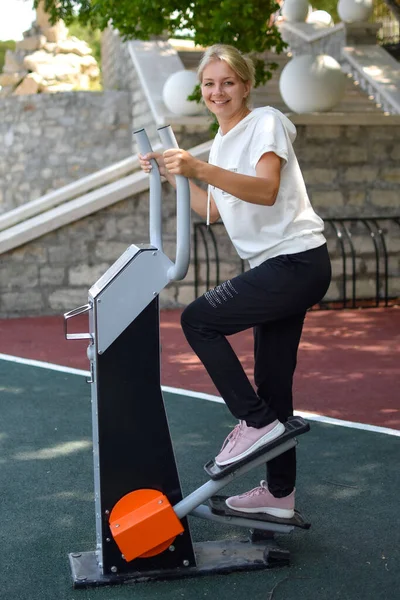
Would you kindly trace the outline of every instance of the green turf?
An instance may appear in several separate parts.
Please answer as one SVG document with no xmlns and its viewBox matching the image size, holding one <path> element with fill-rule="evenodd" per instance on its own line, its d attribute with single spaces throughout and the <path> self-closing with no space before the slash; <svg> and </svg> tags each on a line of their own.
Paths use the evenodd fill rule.
<svg viewBox="0 0 400 600">
<path fill-rule="evenodd" d="M 94 505 L 93 501 L 90 408 L 90 390 L 84 377 L 0 361 L 1 443 L 0 472 L 1 506 L 0 544 L 1 598 L 5 600 L 124 600 L 129 598 L 177 600 L 181 598 L 228 600 L 240 599 L 269 600 L 284 600 L 390 600 L 398 597 L 400 582 L 398 537 L 399 437 L 321 424 L 311 423 L 311 432 L 299 439 L 298 507 L 312 521 L 312 530 L 280 537 L 281 544 L 292 551 L 292 566 L 284 569 L 173 581 L 73 591 L 67 555 L 71 551 L 94 550 Z M 218 449 L 233 422 L 224 406 L 200 400 L 165 394 L 173 439 L 184 493 L 206 481 L 202 466 Z M 192 534 L 196 541 L 243 536 L 244 530 L 223 527 L 201 520 L 190 519 Z M 262 468 L 233 483 L 226 491 L 235 492 L 253 487 L 264 476 Z"/>
</svg>

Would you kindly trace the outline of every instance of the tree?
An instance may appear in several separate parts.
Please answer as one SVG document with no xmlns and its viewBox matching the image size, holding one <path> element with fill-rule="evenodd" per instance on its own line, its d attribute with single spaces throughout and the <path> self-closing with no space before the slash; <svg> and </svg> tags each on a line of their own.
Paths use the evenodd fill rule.
<svg viewBox="0 0 400 600">
<path fill-rule="evenodd" d="M 0 41 L 0 73 L 2 70 L 4 65 L 5 59 L 5 54 L 7 50 L 9 50 L 14 51 L 16 46 L 16 42 L 12 40 L 8 40 L 6 41 Z"/>
<path fill-rule="evenodd" d="M 81 40 L 85 41 L 90 47 L 92 49 L 93 55 L 97 62 L 100 67 L 101 63 L 101 33 L 99 29 L 93 29 L 92 27 L 83 24 L 75 17 L 72 21 L 68 23 L 69 34 L 76 37 Z"/>
<path fill-rule="evenodd" d="M 384 2 L 395 17 L 398 22 L 400 23 L 400 1 L 398 0 L 384 0 Z"/>
<path fill-rule="evenodd" d="M 95 29 L 103 30 L 111 23 L 120 33 L 124 39 L 149 39 L 153 36 L 167 35 L 169 37 L 181 36 L 184 31 L 197 45 L 208 46 L 216 42 L 235 45 L 242 52 L 252 56 L 256 69 L 256 86 L 265 83 L 272 75 L 271 71 L 277 66 L 272 62 L 266 64 L 260 55 L 272 48 L 277 55 L 286 47 L 271 17 L 280 7 L 275 0 L 110 0 L 44 0 L 45 9 L 50 13 L 52 20 L 62 19 L 68 24 L 76 15 L 81 23 L 88 24 Z M 39 0 L 35 0 L 33 5 L 37 6 Z"/>
</svg>

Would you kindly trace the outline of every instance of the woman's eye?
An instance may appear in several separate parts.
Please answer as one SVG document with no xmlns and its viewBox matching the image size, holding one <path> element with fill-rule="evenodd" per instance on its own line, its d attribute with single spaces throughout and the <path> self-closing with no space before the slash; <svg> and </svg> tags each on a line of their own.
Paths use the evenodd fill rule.
<svg viewBox="0 0 400 600">
<path fill-rule="evenodd" d="M 233 85 L 233 82 L 231 81 L 226 81 L 225 84 L 228 85 Z"/>
</svg>

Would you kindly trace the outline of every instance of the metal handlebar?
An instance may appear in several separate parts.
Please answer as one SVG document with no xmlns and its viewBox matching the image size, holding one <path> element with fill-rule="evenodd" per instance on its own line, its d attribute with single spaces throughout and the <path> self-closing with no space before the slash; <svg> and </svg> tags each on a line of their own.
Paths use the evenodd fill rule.
<svg viewBox="0 0 400 600">
<path fill-rule="evenodd" d="M 150 243 L 162 251 L 163 250 L 162 239 L 162 208 L 161 204 L 162 190 L 160 174 L 157 162 L 155 159 L 151 159 L 152 168 L 149 174 L 150 180 L 149 220 L 150 238 Z M 142 129 L 134 132 L 138 146 L 140 154 L 144 155 L 153 151 L 149 139 L 145 130 Z"/>
<path fill-rule="evenodd" d="M 177 245 L 175 262 L 168 271 L 168 277 L 170 281 L 177 281 L 183 279 L 187 272 L 190 261 L 190 189 L 188 179 L 182 176 L 176 175 L 177 223 Z M 160 174 L 156 161 L 152 159 L 152 169 L 150 173 L 150 242 L 162 251 L 162 222 L 161 199 L 162 195 Z M 178 148 L 179 146 L 170 126 L 165 126 L 158 129 L 159 136 L 165 149 L 172 148 Z M 144 129 L 135 132 L 135 134 L 140 153 L 145 154 L 152 151 L 150 142 Z"/>
</svg>

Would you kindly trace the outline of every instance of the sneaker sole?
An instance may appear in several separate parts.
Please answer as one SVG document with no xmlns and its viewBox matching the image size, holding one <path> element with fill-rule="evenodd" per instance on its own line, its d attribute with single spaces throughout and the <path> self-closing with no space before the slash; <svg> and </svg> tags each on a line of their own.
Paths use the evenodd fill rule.
<svg viewBox="0 0 400 600">
<path fill-rule="evenodd" d="M 236 507 L 231 504 L 227 498 L 226 504 L 230 509 L 238 512 L 252 514 L 267 514 L 278 518 L 291 519 L 294 515 L 294 510 L 287 509 L 269 508 L 264 507 L 260 508 L 252 508 Z"/>
<path fill-rule="evenodd" d="M 218 461 L 215 458 L 215 464 L 218 466 L 223 466 L 237 462 L 241 460 L 260 448 L 274 440 L 284 433 L 285 429 L 285 425 L 283 423 L 279 422 L 270 432 L 266 434 L 245 451 L 238 455 L 230 459 L 223 461 Z"/>
</svg>

